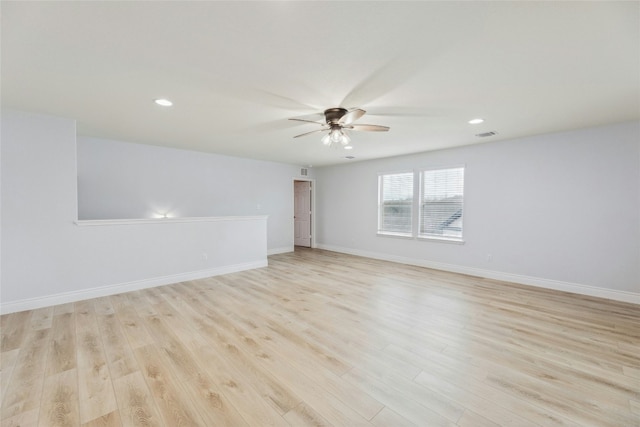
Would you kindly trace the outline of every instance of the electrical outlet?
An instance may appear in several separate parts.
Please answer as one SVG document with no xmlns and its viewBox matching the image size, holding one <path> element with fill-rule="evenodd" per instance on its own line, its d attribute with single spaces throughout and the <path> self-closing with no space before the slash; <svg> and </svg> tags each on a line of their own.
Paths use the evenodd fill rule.
<svg viewBox="0 0 640 427">
<path fill-rule="evenodd" d="M 208 260 L 208 254 L 205 252 L 203 252 L 202 255 L 202 260 L 204 261 Z"/>
</svg>

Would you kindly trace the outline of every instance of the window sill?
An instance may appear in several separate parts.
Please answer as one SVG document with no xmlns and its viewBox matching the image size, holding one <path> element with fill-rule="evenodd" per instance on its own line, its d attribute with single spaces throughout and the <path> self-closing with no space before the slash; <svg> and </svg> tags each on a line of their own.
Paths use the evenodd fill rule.
<svg viewBox="0 0 640 427">
<path fill-rule="evenodd" d="M 465 241 L 460 239 L 441 237 L 414 236 L 412 235 L 397 233 L 391 233 L 377 232 L 377 237 L 383 237 L 396 238 L 408 240 L 428 241 L 431 242 L 438 242 L 451 244 L 464 245 Z"/>
<path fill-rule="evenodd" d="M 380 237 L 386 237 L 404 239 L 415 239 L 412 235 L 396 233 L 382 232 L 377 232 L 377 236 Z"/>
<path fill-rule="evenodd" d="M 444 237 L 440 238 L 441 237 L 436 237 L 418 236 L 417 239 L 423 241 L 438 242 L 463 245 L 465 244 L 465 241 L 461 239 L 449 238 Z"/>
</svg>

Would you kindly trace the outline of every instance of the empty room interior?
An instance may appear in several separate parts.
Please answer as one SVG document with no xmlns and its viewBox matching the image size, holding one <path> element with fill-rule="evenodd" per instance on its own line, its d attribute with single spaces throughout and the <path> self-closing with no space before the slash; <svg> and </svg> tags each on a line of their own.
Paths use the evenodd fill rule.
<svg viewBox="0 0 640 427">
<path fill-rule="evenodd" d="M 1 35 L 0 425 L 5 426 L 301 426 L 453 427 L 640 426 L 640 2 L 276 1 L 56 1 L 30 2 L 0 1 Z"/>
</svg>

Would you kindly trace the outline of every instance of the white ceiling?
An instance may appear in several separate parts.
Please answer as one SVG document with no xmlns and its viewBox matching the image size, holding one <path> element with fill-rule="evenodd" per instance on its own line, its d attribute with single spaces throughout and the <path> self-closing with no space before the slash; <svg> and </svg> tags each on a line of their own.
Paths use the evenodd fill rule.
<svg viewBox="0 0 640 427">
<path fill-rule="evenodd" d="M 369 159 L 640 119 L 640 2 L 257 2 L 2 2 L 1 58 L 2 106 L 78 119 L 78 134 L 298 164 L 318 166 L 346 162 L 344 156 Z M 361 107 L 369 112 L 357 122 L 390 126 L 390 132 L 352 132 L 354 151 L 323 147 L 320 133 L 293 140 L 292 136 L 315 129 L 315 125 L 286 120 L 292 117 L 322 119 L 317 113 L 334 106 Z M 162 96 L 175 102 L 168 110 L 152 103 Z M 486 131 L 498 131 L 496 136 L 482 139 L 474 135 Z M 484 117 L 484 124 L 470 126 L 468 119 Z"/>
</svg>

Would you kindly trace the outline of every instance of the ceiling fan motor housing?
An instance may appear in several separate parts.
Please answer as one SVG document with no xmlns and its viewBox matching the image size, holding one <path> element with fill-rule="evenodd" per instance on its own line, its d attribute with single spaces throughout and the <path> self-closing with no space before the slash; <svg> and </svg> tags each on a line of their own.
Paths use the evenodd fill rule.
<svg viewBox="0 0 640 427">
<path fill-rule="evenodd" d="M 327 124 L 332 125 L 330 124 L 335 124 L 348 112 L 347 109 L 343 108 L 329 108 L 324 111 L 324 113 L 326 120 Z"/>
</svg>

